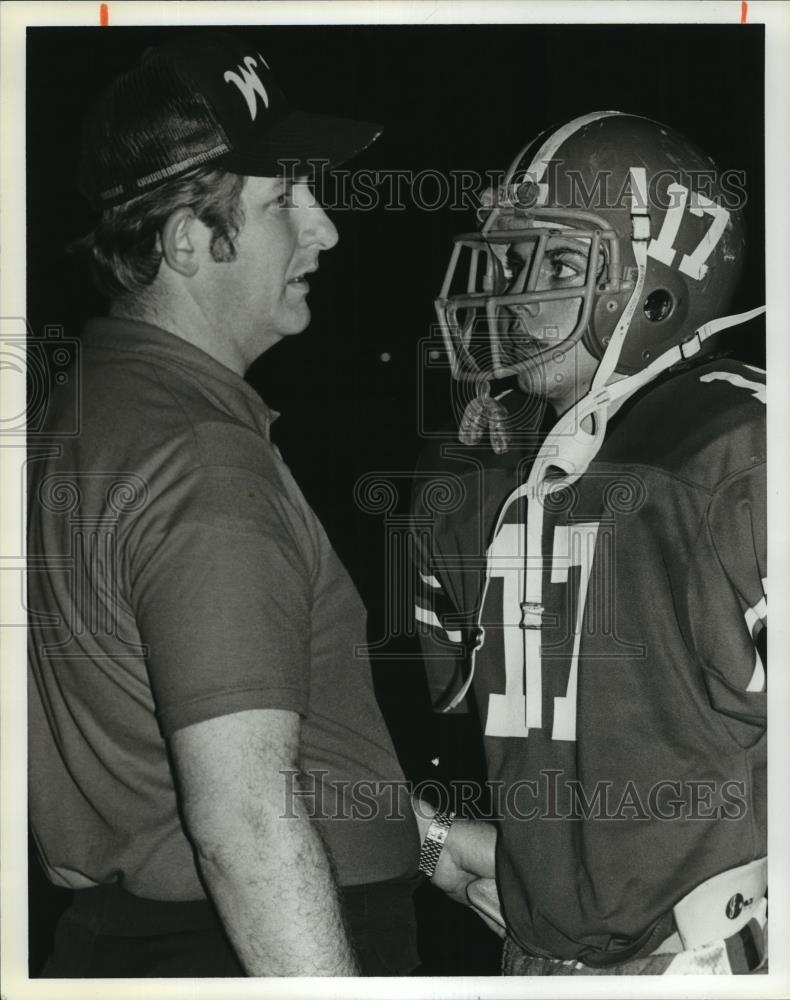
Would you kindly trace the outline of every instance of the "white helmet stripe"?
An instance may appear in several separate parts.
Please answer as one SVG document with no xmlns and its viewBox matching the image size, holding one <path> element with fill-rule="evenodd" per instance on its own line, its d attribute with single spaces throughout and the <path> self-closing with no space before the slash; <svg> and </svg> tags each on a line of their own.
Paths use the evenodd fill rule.
<svg viewBox="0 0 790 1000">
<path fill-rule="evenodd" d="M 622 116 L 624 112 L 612 111 L 604 111 L 602 112 L 593 112 L 576 118 L 565 124 L 551 135 L 540 148 L 530 164 L 529 173 L 537 183 L 542 179 L 548 165 L 562 143 L 579 130 L 590 123 L 612 116 Z M 526 151 L 526 146 L 520 155 Z"/>
<path fill-rule="evenodd" d="M 537 185 L 539 190 L 537 206 L 545 205 L 548 193 L 547 185 L 541 183 L 549 163 L 559 148 L 569 137 L 588 124 L 608 117 L 623 116 L 625 112 L 611 111 L 590 112 L 571 120 L 551 134 L 542 145 L 532 160 L 526 172 Z M 508 189 L 516 170 L 533 141 L 523 147 L 512 162 L 505 177 L 504 188 Z M 496 225 L 498 213 L 492 210 L 481 229 L 484 235 Z"/>
</svg>

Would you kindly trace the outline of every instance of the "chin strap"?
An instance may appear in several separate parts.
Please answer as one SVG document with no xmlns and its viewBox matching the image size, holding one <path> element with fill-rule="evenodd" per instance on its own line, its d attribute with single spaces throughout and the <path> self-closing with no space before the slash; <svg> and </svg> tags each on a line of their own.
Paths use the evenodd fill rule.
<svg viewBox="0 0 790 1000">
<path fill-rule="evenodd" d="M 491 398 L 490 383 L 487 379 L 478 385 L 478 395 L 467 404 L 459 428 L 459 440 L 463 445 L 472 446 L 479 444 L 487 427 L 492 450 L 497 454 L 507 453 L 510 443 L 506 428 L 508 415 L 504 406 L 496 398 Z"/>
<path fill-rule="evenodd" d="M 632 248 L 637 269 L 637 275 L 632 293 L 620 317 L 599 364 L 592 383 L 591 392 L 606 385 L 616 368 L 634 314 L 642 299 L 647 270 L 647 248 L 650 238 L 650 219 L 648 209 L 646 169 L 642 167 L 630 167 L 631 203 L 630 207 Z"/>
</svg>

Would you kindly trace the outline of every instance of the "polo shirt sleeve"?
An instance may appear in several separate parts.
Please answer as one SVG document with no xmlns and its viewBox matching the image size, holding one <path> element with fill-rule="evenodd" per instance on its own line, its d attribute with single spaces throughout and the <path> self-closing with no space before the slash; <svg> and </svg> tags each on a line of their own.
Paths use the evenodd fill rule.
<svg viewBox="0 0 790 1000">
<path fill-rule="evenodd" d="M 179 729 L 215 717 L 251 709 L 276 708 L 306 714 L 309 694 L 311 576 L 309 545 L 299 538 L 298 521 L 303 515 L 273 483 L 262 476 L 238 467 L 201 467 L 184 476 L 150 504 L 130 545 L 133 574 L 130 590 L 142 642 L 146 646 L 149 677 L 159 723 L 165 737 Z"/>
</svg>

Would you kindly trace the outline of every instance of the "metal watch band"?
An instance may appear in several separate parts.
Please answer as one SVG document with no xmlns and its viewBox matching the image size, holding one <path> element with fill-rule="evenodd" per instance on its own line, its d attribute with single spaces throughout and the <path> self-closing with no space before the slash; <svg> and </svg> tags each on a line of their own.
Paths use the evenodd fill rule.
<svg viewBox="0 0 790 1000">
<path fill-rule="evenodd" d="M 437 812 L 433 818 L 421 847 L 418 865 L 418 870 L 430 878 L 434 873 L 455 816 L 454 812 L 447 813 Z"/>
</svg>

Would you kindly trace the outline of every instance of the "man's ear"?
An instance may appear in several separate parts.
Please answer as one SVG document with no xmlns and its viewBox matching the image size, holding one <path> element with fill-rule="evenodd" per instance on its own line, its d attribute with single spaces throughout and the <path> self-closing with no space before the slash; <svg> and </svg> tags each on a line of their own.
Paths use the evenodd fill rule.
<svg viewBox="0 0 790 1000">
<path fill-rule="evenodd" d="M 181 207 L 173 212 L 167 219 L 159 237 L 164 260 L 171 269 L 186 277 L 192 277 L 199 271 L 199 249 L 198 244 L 199 234 L 195 231 L 197 220 L 193 210 L 188 207 Z"/>
</svg>

